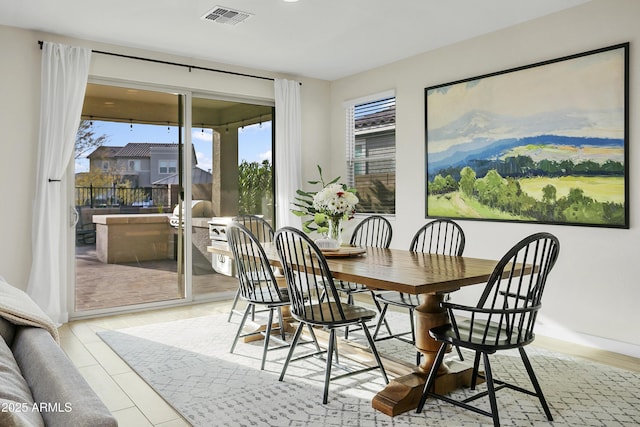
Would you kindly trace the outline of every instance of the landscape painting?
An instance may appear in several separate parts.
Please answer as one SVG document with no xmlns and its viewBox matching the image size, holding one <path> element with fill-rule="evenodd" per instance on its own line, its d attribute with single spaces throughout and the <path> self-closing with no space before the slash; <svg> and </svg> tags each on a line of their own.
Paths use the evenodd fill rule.
<svg viewBox="0 0 640 427">
<path fill-rule="evenodd" d="M 431 87 L 425 89 L 426 131 L 426 217 L 529 222 L 621 228 L 628 228 L 628 55 L 629 43 L 625 43 L 541 63 Z"/>
</svg>

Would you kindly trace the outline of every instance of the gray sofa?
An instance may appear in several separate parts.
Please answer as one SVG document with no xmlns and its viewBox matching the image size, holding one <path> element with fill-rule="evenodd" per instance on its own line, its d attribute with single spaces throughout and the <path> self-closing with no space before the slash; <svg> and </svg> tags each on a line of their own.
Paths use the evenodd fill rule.
<svg viewBox="0 0 640 427">
<path fill-rule="evenodd" d="M 117 421 L 75 367 L 47 330 L 36 326 L 17 325 L 0 316 L 0 426 L 19 426 L 86 427 L 117 426 Z"/>
</svg>

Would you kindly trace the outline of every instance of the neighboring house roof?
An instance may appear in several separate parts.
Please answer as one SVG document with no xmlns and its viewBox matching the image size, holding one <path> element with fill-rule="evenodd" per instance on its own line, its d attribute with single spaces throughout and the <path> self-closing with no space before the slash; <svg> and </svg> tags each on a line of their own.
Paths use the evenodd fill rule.
<svg viewBox="0 0 640 427">
<path fill-rule="evenodd" d="M 106 146 L 103 145 L 98 147 L 92 152 L 85 157 L 92 159 L 102 159 L 113 158 L 115 155 L 122 147 Z"/>
<path fill-rule="evenodd" d="M 116 153 L 115 157 L 138 158 L 149 158 L 151 155 L 151 149 L 155 147 L 175 147 L 176 151 L 177 151 L 178 144 L 168 143 L 128 143 L 127 145 L 121 148 L 121 150 Z"/>
<path fill-rule="evenodd" d="M 395 107 L 393 107 L 373 113 L 365 115 L 356 119 L 355 122 L 355 130 L 362 130 L 392 125 L 396 124 L 395 123 Z"/>
<path fill-rule="evenodd" d="M 194 167 L 192 170 L 192 184 L 207 184 L 212 183 L 212 174 L 198 167 Z M 178 174 L 174 174 L 159 180 L 152 183 L 152 185 L 173 185 L 178 184 Z"/>
<path fill-rule="evenodd" d="M 123 147 L 109 146 L 102 146 L 98 147 L 91 153 L 86 158 L 93 159 L 124 158 L 150 158 L 152 148 L 160 147 L 161 148 L 171 148 L 175 147 L 177 153 L 178 144 L 172 143 L 138 143 L 132 142 Z M 194 148 L 194 159 L 195 157 L 195 146 Z"/>
</svg>

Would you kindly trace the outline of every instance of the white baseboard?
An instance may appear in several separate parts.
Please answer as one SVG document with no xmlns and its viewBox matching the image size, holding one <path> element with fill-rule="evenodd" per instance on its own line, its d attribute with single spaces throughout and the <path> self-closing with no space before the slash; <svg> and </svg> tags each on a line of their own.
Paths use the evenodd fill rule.
<svg viewBox="0 0 640 427">
<path fill-rule="evenodd" d="M 536 334 L 542 336 L 576 344 L 583 346 L 611 352 L 625 355 L 637 358 L 640 358 L 640 345 L 623 342 L 571 331 L 562 330 L 556 327 L 547 327 L 543 324 L 536 325 Z"/>
</svg>

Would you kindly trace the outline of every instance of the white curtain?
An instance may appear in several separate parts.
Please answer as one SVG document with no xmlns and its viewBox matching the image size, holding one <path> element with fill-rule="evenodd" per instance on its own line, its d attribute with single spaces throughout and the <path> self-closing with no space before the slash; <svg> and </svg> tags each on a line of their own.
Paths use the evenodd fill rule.
<svg viewBox="0 0 640 427">
<path fill-rule="evenodd" d="M 87 81 L 91 52 L 87 49 L 45 42 L 42 46 L 41 79 L 41 101 L 35 198 L 33 208 L 32 241 L 32 263 L 27 292 L 54 322 L 59 324 L 68 321 L 67 293 L 67 238 L 69 223 L 69 203 L 67 195 L 67 185 L 65 181 L 65 172 L 73 156 L 76 134 L 79 124 Z"/>
<path fill-rule="evenodd" d="M 282 79 L 275 79 L 275 112 L 276 124 L 275 133 L 276 137 L 275 146 L 276 154 L 275 159 L 276 199 L 276 213 L 277 227 L 290 226 L 301 228 L 301 219 L 290 212 L 297 190 L 301 188 L 301 121 L 300 88 L 299 82 Z"/>
</svg>

